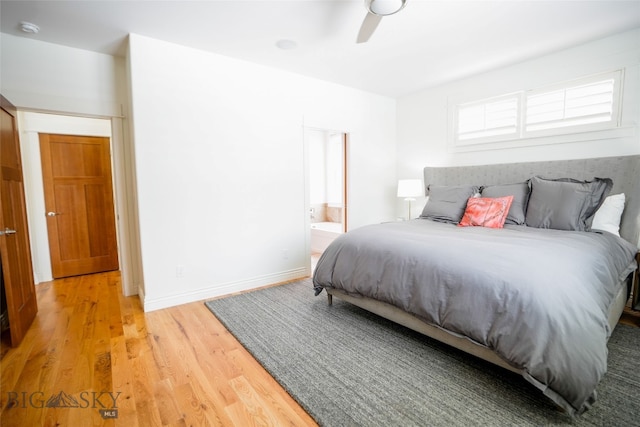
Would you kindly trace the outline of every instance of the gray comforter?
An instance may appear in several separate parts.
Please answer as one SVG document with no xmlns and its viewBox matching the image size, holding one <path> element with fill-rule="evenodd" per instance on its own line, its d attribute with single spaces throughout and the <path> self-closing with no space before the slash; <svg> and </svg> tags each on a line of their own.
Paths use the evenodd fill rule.
<svg viewBox="0 0 640 427">
<path fill-rule="evenodd" d="M 635 267 L 635 246 L 614 235 L 604 232 L 573 232 L 512 226 L 499 229 L 476 227 L 459 227 L 423 219 L 374 225 L 353 230 L 341 236 L 330 245 L 319 260 L 313 279 L 316 294 L 329 287 L 387 302 L 447 331 L 465 336 L 493 350 L 513 367 L 523 370 L 523 376 L 571 414 L 583 413 L 596 399 L 595 389 L 607 368 L 607 341 L 611 331 L 607 319 L 609 307 L 620 288 L 621 282 Z"/>
</svg>

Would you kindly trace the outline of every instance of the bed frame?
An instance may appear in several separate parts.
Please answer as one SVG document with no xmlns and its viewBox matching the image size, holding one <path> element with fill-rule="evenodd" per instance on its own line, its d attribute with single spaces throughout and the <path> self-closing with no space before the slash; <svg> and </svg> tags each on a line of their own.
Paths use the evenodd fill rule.
<svg viewBox="0 0 640 427">
<path fill-rule="evenodd" d="M 589 180 L 595 177 L 607 177 L 612 179 L 614 184 L 610 194 L 625 193 L 626 202 L 621 224 L 621 236 L 636 246 L 640 245 L 640 156 L 632 156 L 586 159 L 471 166 L 443 167 L 424 167 L 424 178 L 425 188 L 430 184 L 453 186 L 469 184 L 492 185 L 522 182 L 535 175 L 547 178 L 569 177 L 582 180 Z M 522 371 L 511 366 L 492 350 L 463 336 L 454 334 L 439 327 L 424 321 L 390 304 L 365 297 L 354 296 L 335 289 L 325 288 L 330 306 L 333 296 L 473 355 L 521 375 Z M 610 307 L 608 320 L 612 331 L 615 327 L 629 298 L 633 286 L 632 308 L 640 309 L 638 280 L 633 281 L 633 273 L 624 280 L 619 292 Z"/>
</svg>

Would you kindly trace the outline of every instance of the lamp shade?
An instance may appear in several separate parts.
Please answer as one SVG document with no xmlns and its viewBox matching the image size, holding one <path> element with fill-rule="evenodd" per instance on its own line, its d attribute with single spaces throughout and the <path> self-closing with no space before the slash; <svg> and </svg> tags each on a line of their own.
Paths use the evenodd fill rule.
<svg viewBox="0 0 640 427">
<path fill-rule="evenodd" d="M 418 179 L 404 179 L 398 181 L 397 197 L 412 198 L 424 196 L 424 190 L 422 180 Z"/>
</svg>

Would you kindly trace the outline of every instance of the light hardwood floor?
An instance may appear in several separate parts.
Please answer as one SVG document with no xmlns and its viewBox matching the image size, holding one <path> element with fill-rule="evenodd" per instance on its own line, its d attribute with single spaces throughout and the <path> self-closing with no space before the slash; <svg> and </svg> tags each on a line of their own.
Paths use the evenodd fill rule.
<svg viewBox="0 0 640 427">
<path fill-rule="evenodd" d="M 21 345 L 10 350 L 3 339 L 0 366 L 0 422 L 1 426 L 222 426 L 315 426 L 315 422 L 253 358 L 209 311 L 201 301 L 147 313 L 143 313 L 138 297 L 122 297 L 119 273 L 113 272 L 58 280 L 37 285 L 39 313 Z M 74 398 L 80 407 L 72 408 L 46 407 L 46 401 L 61 391 Z M 627 311 L 620 322 L 640 327 L 640 313 Z M 111 409 L 113 398 L 118 411 L 116 419 L 102 419 L 99 409 Z"/>
<path fill-rule="evenodd" d="M 315 422 L 253 358 L 209 311 L 201 301 L 148 313 L 143 313 L 138 297 L 122 297 L 119 273 L 114 272 L 51 281 L 37 286 L 39 314 L 19 348 L 8 349 L 4 340 L 0 365 L 1 404 L 0 425 L 8 426 L 215 426 L 315 426 Z M 47 407 L 47 400 L 61 392 L 76 400 L 78 408 Z M 99 410 L 111 410 L 113 399 L 118 412 L 115 419 L 104 419 Z"/>
</svg>

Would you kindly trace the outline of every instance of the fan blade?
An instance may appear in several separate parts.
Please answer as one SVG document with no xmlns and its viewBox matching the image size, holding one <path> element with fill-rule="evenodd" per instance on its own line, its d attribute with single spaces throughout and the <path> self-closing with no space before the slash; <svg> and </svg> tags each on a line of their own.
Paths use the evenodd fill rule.
<svg viewBox="0 0 640 427">
<path fill-rule="evenodd" d="M 362 43 L 367 42 L 375 30 L 382 19 L 382 16 L 373 14 L 368 12 L 362 24 L 359 32 L 357 38 L 357 43 Z"/>
</svg>

